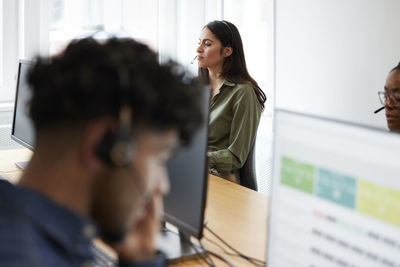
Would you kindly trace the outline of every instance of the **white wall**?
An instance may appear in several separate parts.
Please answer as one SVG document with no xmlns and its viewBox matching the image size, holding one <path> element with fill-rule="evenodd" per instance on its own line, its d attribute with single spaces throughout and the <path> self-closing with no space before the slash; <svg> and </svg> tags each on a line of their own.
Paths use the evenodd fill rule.
<svg viewBox="0 0 400 267">
<path fill-rule="evenodd" d="M 159 23 L 160 42 L 159 47 L 159 52 L 161 56 L 161 61 L 163 62 L 169 59 L 173 59 L 186 67 L 193 75 L 197 75 L 198 66 L 196 60 L 192 61 L 197 54 L 196 50 L 198 46 L 200 32 L 205 24 L 210 20 L 221 19 L 221 0 L 198 0 L 194 1 L 180 0 L 160 0 Z"/>
<path fill-rule="evenodd" d="M 374 115 L 373 111 L 381 106 L 376 92 L 383 90 L 387 74 L 400 60 L 400 1 L 394 0 L 275 0 L 276 8 L 275 13 L 276 81 L 276 107 L 320 115 L 343 120 L 355 122 L 377 127 L 386 128 L 384 111 Z"/>
<path fill-rule="evenodd" d="M 16 29 L 18 25 L 18 2 L 14 0 L 2 0 L 2 21 L 1 25 L 2 29 L 2 35 L 0 39 L 1 45 L 2 50 L 0 60 L 1 67 L 0 96 L 0 105 L 2 106 L 4 102 L 11 101 L 14 97 L 14 90 L 10 90 L 9 88 L 15 88 L 15 77 L 16 71 L 18 64 L 17 60 L 18 56 L 18 46 L 16 45 L 18 40 L 17 30 Z"/>
</svg>

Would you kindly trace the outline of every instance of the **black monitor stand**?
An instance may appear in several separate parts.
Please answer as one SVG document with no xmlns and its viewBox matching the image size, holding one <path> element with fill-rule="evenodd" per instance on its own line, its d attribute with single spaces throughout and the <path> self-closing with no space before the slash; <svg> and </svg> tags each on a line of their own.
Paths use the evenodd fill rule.
<svg viewBox="0 0 400 267">
<path fill-rule="evenodd" d="M 163 228 L 157 241 L 158 249 L 165 253 L 168 261 L 168 263 L 177 263 L 183 261 L 197 259 L 205 256 L 205 251 L 201 247 L 196 244 L 191 244 L 190 237 L 181 231 L 180 229 L 178 233 L 164 227 Z"/>
<path fill-rule="evenodd" d="M 25 170 L 29 162 L 30 161 L 22 161 L 20 162 L 16 162 L 15 165 L 22 170 Z"/>
</svg>

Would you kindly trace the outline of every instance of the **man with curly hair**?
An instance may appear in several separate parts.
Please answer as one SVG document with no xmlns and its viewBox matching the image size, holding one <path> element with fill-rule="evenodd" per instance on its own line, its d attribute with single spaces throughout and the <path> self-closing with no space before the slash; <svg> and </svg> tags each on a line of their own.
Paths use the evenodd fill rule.
<svg viewBox="0 0 400 267">
<path fill-rule="evenodd" d="M 199 93 L 202 87 L 185 77 L 181 67 L 173 63 L 159 65 L 157 55 L 146 46 L 128 38 L 121 39 L 111 38 L 101 42 L 91 38 L 72 41 L 63 53 L 52 58 L 38 58 L 27 77 L 33 94 L 29 108 L 34 125 L 36 137 L 35 151 L 18 184 L 14 185 L 4 181 L 0 181 L 0 266 L 93 266 L 95 258 L 91 247 L 93 239 L 99 236 L 117 252 L 119 266 L 163 266 L 166 258 L 155 250 L 155 238 L 158 231 L 162 207 L 162 197 L 168 190 L 166 163 L 178 142 L 187 143 L 202 121 Z"/>
</svg>

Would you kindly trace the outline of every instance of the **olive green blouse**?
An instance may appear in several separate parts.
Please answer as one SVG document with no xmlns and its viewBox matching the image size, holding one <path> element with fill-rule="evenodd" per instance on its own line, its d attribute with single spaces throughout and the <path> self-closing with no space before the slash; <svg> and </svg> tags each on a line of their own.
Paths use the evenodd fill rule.
<svg viewBox="0 0 400 267">
<path fill-rule="evenodd" d="M 227 178 L 233 174 L 237 175 L 236 171 L 242 167 L 255 140 L 262 110 L 262 107 L 251 85 L 245 84 L 237 84 L 231 83 L 225 80 L 218 93 L 212 98 L 210 106 L 210 114 L 208 144 L 209 166 L 210 172 L 219 176 Z"/>
</svg>

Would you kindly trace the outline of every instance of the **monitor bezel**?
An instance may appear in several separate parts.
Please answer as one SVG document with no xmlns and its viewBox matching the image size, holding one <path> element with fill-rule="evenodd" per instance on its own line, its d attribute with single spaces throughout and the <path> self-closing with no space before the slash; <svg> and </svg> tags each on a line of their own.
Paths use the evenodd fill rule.
<svg viewBox="0 0 400 267">
<path fill-rule="evenodd" d="M 205 172 L 203 179 L 204 179 L 204 183 L 203 187 L 202 198 L 201 210 L 202 210 L 200 218 L 201 223 L 199 229 L 197 229 L 189 224 L 185 223 L 184 221 L 180 220 L 174 216 L 170 215 L 169 214 L 164 212 L 164 220 L 169 223 L 170 223 L 186 234 L 187 234 L 196 238 L 200 240 L 203 236 L 204 221 L 205 215 L 205 211 L 207 199 L 208 179 L 208 172 Z M 204 168 L 207 168 L 208 164 L 208 160 L 206 158 Z"/>
<path fill-rule="evenodd" d="M 11 139 L 13 140 L 32 151 L 34 150 L 34 146 L 33 145 L 26 142 L 15 135 L 15 126 L 16 116 L 18 101 L 18 95 L 20 88 L 19 89 L 20 85 L 21 66 L 24 64 L 29 65 L 33 65 L 34 63 L 33 61 L 20 59 L 18 64 L 18 68 L 16 86 L 13 116 L 11 134 Z"/>
<path fill-rule="evenodd" d="M 203 237 L 203 232 L 205 216 L 205 211 L 207 202 L 208 178 L 209 174 L 207 170 L 208 168 L 208 158 L 207 154 L 208 148 L 208 139 L 209 129 L 210 109 L 209 109 L 211 98 L 211 89 L 207 86 L 202 86 L 204 91 L 204 97 L 207 101 L 208 105 L 205 114 L 204 122 L 206 129 L 205 139 L 206 139 L 204 143 L 205 147 L 204 164 L 203 168 L 204 168 L 203 186 L 201 206 L 200 225 L 199 229 L 197 229 L 191 225 L 184 222 L 184 221 L 180 220 L 174 216 L 170 215 L 164 211 L 163 218 L 164 221 L 170 223 L 175 226 L 179 230 L 186 234 L 196 238 L 199 240 Z"/>
</svg>

